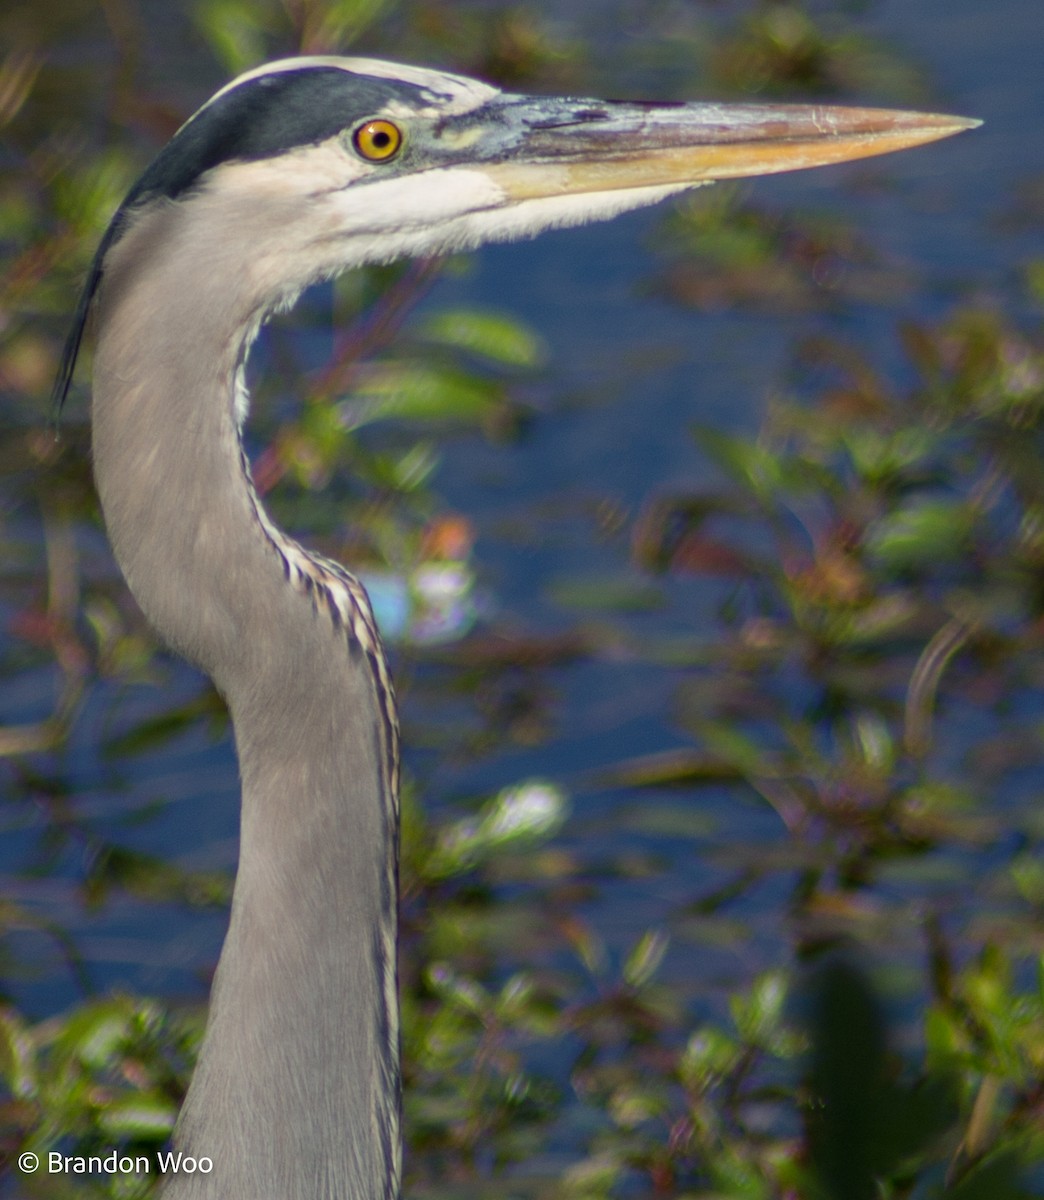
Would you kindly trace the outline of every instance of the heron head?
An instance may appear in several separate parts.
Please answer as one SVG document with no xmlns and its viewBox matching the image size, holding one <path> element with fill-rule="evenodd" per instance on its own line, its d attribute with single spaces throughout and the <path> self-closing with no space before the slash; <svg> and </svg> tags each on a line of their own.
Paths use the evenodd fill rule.
<svg viewBox="0 0 1044 1200">
<path fill-rule="evenodd" d="M 256 314 L 293 300 L 304 286 L 353 266 L 470 248 L 483 242 L 528 236 L 551 227 L 602 219 L 717 179 L 805 168 L 890 151 L 941 138 L 978 123 L 961 118 L 885 110 L 818 106 L 643 103 L 516 95 L 459 75 L 361 58 L 305 57 L 278 61 L 247 73 L 227 85 L 186 122 L 139 179 L 116 214 L 95 259 L 54 392 L 65 395 L 90 302 L 121 242 L 136 267 L 158 254 L 191 256 L 193 284 L 202 284 L 200 263 L 230 282 L 234 275 L 246 309 Z"/>
<path fill-rule="evenodd" d="M 954 117 L 883 110 L 818 106 L 619 102 L 510 94 L 461 76 L 365 58 L 289 58 L 252 71 L 229 84 L 187 122 L 130 193 L 125 210 L 156 196 L 220 195 L 244 217 L 257 208 L 277 215 L 279 236 L 268 249 L 282 258 L 286 271 L 336 270 L 370 261 L 456 250 L 488 240 L 525 236 L 555 225 L 599 219 L 715 179 L 803 168 L 900 149 L 945 136 L 975 123 Z"/>
</svg>

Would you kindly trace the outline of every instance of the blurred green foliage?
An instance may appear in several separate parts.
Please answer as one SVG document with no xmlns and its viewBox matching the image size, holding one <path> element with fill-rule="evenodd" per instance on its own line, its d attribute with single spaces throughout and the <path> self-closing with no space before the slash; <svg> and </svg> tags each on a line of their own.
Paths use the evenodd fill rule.
<svg viewBox="0 0 1044 1200">
<path fill-rule="evenodd" d="M 996 303 L 899 330 L 911 381 L 899 389 L 855 349 L 818 339 L 803 346 L 800 377 L 776 397 L 756 438 L 694 430 L 720 481 L 695 493 L 652 497 L 633 525 L 630 568 L 557 587 L 556 601 L 591 625 L 573 639 L 468 645 L 438 659 L 439 683 L 455 696 L 496 690 L 490 679 L 617 647 L 626 639 L 606 630 L 694 574 L 724 582 L 719 625 L 679 645 L 642 644 L 637 651 L 677 672 L 676 724 L 684 745 L 665 757 L 612 764 L 603 778 L 641 796 L 640 829 L 681 840 L 707 837 L 713 822 L 696 809 L 704 787 L 773 812 L 777 842 L 727 847 L 724 883 L 686 897 L 672 926 L 637 933 L 622 956 L 607 948 L 584 906 L 596 884 L 568 844 L 568 802 L 554 783 L 508 789 L 441 823 L 426 815 L 407 779 L 403 827 L 403 999 L 409 1196 L 471 1196 L 1014 1200 L 1042 1193 L 1030 1170 L 1044 1161 L 1044 873 L 1036 798 L 1044 731 L 1025 697 L 1044 682 L 1043 349 Z M 0 484 L 4 489 L 2 595 L 16 610 L 0 667 L 12 679 L 46 668 L 59 683 L 51 713 L 0 731 L 7 804 L 39 810 L 48 830 L 31 868 L 44 874 L 72 851 L 83 857 L 82 902 L 100 906 L 115 894 L 219 908 L 228 901 L 225 875 L 184 869 L 103 836 L 68 791 L 63 754 L 90 689 L 162 683 L 162 658 L 108 563 L 99 563 L 85 429 L 74 401 L 57 444 L 48 429 L 47 395 L 75 287 L 112 212 L 143 162 L 205 91 L 144 70 L 157 56 L 134 5 L 94 6 L 13 6 L 0 15 L 0 259 Z M 439 437 L 461 427 L 510 438 L 528 418 L 527 386 L 546 365 L 540 340 L 510 315 L 459 308 L 410 315 L 436 273 L 426 263 L 362 272 L 339 283 L 331 299 L 341 337 L 322 372 L 306 371 L 293 337 L 278 332 L 260 392 L 258 480 L 280 518 L 314 529 L 329 552 L 405 571 L 422 556 L 427 521 L 438 510 Z M 711 87 L 737 96 L 869 92 L 902 102 L 926 91 L 917 72 L 860 30 L 851 6 L 757 0 L 644 9 L 624 62 L 590 55 L 581 27 L 525 8 L 409 0 L 200 0 L 187 27 L 197 71 L 212 82 L 272 56 L 345 50 L 445 63 L 504 83 L 578 92 L 632 69 L 664 72 L 678 95 Z M 0 1016 L 0 1171 L 23 1152 L 156 1154 L 170 1132 L 202 1032 L 202 1015 L 152 998 L 112 995 L 34 1021 L 6 1002 Z M 883 298 L 903 280 L 854 232 L 818 218 L 788 221 L 755 208 L 742 189 L 718 187 L 682 205 L 661 224 L 658 290 L 679 304 L 805 308 Z M 774 885 L 787 937 L 774 966 L 732 981 L 717 1002 L 672 968 L 672 948 L 683 938 L 730 941 L 743 926 L 727 909 L 762 885 Z M 201 726 L 225 733 L 223 706 L 209 691 L 106 738 L 108 761 L 126 761 Z M 19 1176 L 17 1195 L 146 1197 L 156 1190 L 151 1174 L 90 1181 Z M 0 907 L 1 965 L 13 975 L 22 967 L 9 933 L 43 927 L 81 980 L 76 944 L 12 898 Z M 939 880 L 980 888 L 977 920 L 949 921 Z M 501 707 L 530 740 L 546 736 L 545 724 L 510 691 Z M 896 972 L 915 971 L 915 1012 L 895 1013 Z M 1040 305 L 1042 264 L 1025 264 L 1026 295 Z M 284 410 L 285 375 L 305 383 L 299 406 Z M 632 859 L 610 881 L 648 869 Z M 967 879 L 977 851 L 991 866 Z"/>
</svg>

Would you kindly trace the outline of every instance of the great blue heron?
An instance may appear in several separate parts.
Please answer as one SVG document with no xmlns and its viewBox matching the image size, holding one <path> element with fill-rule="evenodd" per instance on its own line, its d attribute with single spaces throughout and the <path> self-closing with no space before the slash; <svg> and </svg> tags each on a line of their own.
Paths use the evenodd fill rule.
<svg viewBox="0 0 1044 1200">
<path fill-rule="evenodd" d="M 215 977 L 205 1038 L 174 1137 L 182 1153 L 214 1163 L 211 1171 L 169 1174 L 164 1194 L 172 1200 L 393 1200 L 400 1187 L 400 1085 L 396 980 L 398 743 L 395 707 L 385 657 L 366 595 L 351 573 L 304 549 L 270 522 L 251 483 L 240 434 L 248 405 L 243 369 L 250 345 L 268 314 L 289 306 L 307 285 L 365 263 L 447 252 L 611 216 L 713 179 L 769 173 L 881 153 L 945 137 L 977 123 L 947 116 L 825 107 L 634 103 L 512 95 L 465 77 L 363 58 L 286 59 L 247 73 L 224 88 L 184 125 L 134 186 L 109 226 L 93 263 L 55 388 L 59 402 L 66 394 L 89 309 L 96 311 L 92 447 L 97 485 L 115 555 L 144 613 L 170 645 L 210 675 L 231 711 L 242 777 L 241 845 L 229 928 Z"/>
</svg>

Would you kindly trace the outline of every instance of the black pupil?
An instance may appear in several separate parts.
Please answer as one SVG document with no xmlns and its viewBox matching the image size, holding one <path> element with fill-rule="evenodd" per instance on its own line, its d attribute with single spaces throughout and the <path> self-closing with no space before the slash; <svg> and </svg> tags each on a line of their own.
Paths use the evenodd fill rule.
<svg viewBox="0 0 1044 1200">
<path fill-rule="evenodd" d="M 390 134 L 384 130 L 378 130 L 373 132 L 373 145 L 378 149 L 384 149 L 390 144 L 391 140 Z"/>
</svg>

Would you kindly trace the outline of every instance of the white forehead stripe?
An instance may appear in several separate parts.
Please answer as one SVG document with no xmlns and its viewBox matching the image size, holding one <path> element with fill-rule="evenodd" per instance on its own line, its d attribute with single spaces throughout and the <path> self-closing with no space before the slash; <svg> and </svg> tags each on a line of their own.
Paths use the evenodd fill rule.
<svg viewBox="0 0 1044 1200">
<path fill-rule="evenodd" d="M 438 107 L 439 113 L 449 115 L 463 114 L 478 108 L 500 93 L 492 86 L 467 77 L 425 68 L 360 57 L 322 56 L 300 56 L 274 61 L 243 73 L 220 90 L 203 105 L 203 109 L 231 90 L 246 82 L 272 74 L 312 68 L 332 68 L 359 75 L 398 81 L 418 87 L 428 93 L 424 98 Z"/>
</svg>

